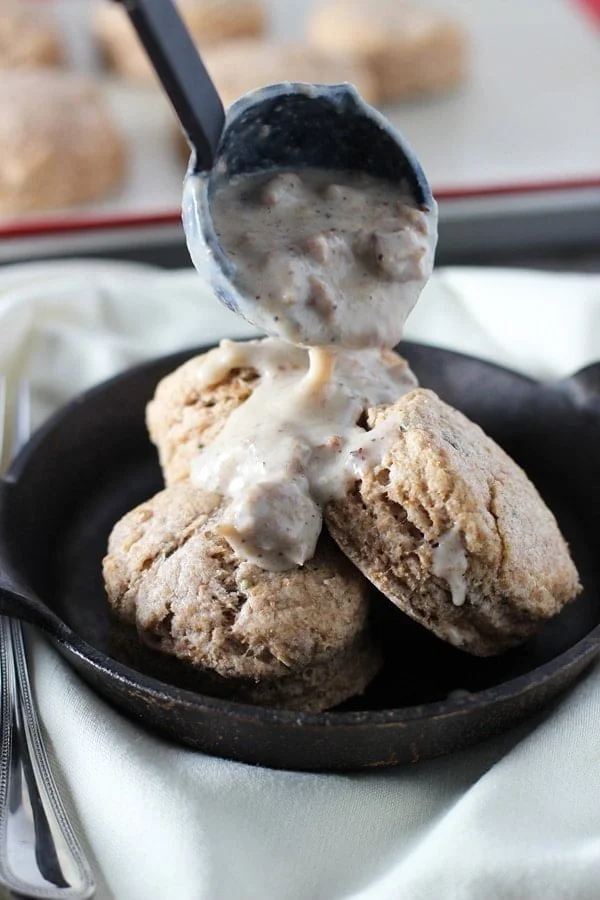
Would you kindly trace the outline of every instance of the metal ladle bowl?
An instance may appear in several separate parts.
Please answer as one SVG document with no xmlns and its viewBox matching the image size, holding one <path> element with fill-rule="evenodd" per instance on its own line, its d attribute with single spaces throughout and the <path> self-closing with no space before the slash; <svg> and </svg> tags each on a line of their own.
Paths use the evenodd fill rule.
<svg viewBox="0 0 600 900">
<path fill-rule="evenodd" d="M 435 211 L 435 204 L 429 186 L 420 164 L 404 139 L 379 112 L 364 101 L 351 84 L 323 85 L 296 83 L 280 83 L 257 89 L 242 97 L 229 108 L 212 169 L 199 169 L 194 151 L 185 181 L 182 213 L 188 248 L 195 267 L 213 287 L 221 302 L 257 326 L 268 330 L 269 317 L 263 318 L 260 306 L 253 296 L 242 293 L 236 285 L 236 268 L 219 241 L 211 213 L 211 201 L 216 192 L 233 178 L 271 172 L 315 169 L 362 173 L 403 186 L 416 207 L 426 212 Z"/>
</svg>

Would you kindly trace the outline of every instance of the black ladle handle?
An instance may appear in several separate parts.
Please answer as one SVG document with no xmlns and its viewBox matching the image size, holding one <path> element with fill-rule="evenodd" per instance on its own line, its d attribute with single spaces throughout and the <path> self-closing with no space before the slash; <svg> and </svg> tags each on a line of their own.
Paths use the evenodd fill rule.
<svg viewBox="0 0 600 900">
<path fill-rule="evenodd" d="M 216 89 L 178 12 L 171 0 L 116 0 L 125 8 L 151 63 L 171 102 L 196 156 L 195 171 L 206 171 L 212 168 L 225 120 L 224 108 Z"/>
</svg>

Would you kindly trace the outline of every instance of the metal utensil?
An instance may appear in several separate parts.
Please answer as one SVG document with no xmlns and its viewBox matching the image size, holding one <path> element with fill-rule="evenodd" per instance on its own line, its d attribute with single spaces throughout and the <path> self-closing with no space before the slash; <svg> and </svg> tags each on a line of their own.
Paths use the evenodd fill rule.
<svg viewBox="0 0 600 900">
<path fill-rule="evenodd" d="M 219 241 L 211 215 L 211 199 L 217 189 L 232 178 L 264 172 L 295 171 L 306 167 L 364 173 L 402 186 L 417 207 L 430 214 L 436 230 L 436 205 L 421 165 L 401 134 L 376 110 L 366 103 L 351 84 L 321 85 L 288 82 L 275 84 L 247 93 L 229 108 L 226 118 L 218 94 L 185 27 L 171 0 L 116 0 L 123 5 L 172 104 L 191 145 L 192 154 L 184 188 L 183 221 L 190 256 L 199 273 L 211 283 L 223 304 L 263 330 L 270 330 L 270 318 L 262 315 L 260 304 L 236 285 L 236 268 Z"/>
<path fill-rule="evenodd" d="M 0 620 L 0 709 L 1 713 L 0 780 L 0 884 L 21 895 L 52 900 L 81 900 L 94 896 L 95 886 L 91 871 L 65 811 L 50 766 L 37 717 L 30 684 L 21 623 L 3 616 Z M 28 441 L 30 430 L 30 412 L 29 389 L 26 382 L 20 382 L 17 390 L 11 434 L 11 458 Z M 8 429 L 8 394 L 6 380 L 0 375 L 0 460 Z"/>
<path fill-rule="evenodd" d="M 123 6 L 173 107 L 192 149 L 192 168 L 196 171 L 211 170 L 224 124 L 225 115 L 223 106 L 215 87 L 176 8 L 170 0 L 115 0 Z"/>
</svg>

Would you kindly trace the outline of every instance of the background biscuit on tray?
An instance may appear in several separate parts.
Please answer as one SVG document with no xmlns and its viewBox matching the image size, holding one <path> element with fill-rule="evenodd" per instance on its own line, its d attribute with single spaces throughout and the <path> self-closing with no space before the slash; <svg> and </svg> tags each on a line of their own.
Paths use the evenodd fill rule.
<svg viewBox="0 0 600 900">
<path fill-rule="evenodd" d="M 345 497 L 331 501 L 324 512 L 329 531 L 343 551 L 374 584 L 405 612 L 446 641 L 482 657 L 502 651 L 533 633 L 579 592 L 578 576 L 554 517 L 522 469 L 477 426 L 430 391 L 420 389 L 407 394 L 391 406 L 370 412 L 369 425 L 392 429 L 381 464 L 367 470 Z"/>
<path fill-rule="evenodd" d="M 64 50 L 58 29 L 45 11 L 38 8 L 40 4 L 24 4 L 15 0 L 1 0 L 0 5 L 0 68 L 30 68 L 59 65 L 63 62 Z"/>
<path fill-rule="evenodd" d="M 298 43 L 283 42 L 267 39 L 247 39 L 215 45 L 207 48 L 203 54 L 204 61 L 225 106 L 229 106 L 236 99 L 250 90 L 269 84 L 290 81 L 330 84 L 349 82 L 355 85 L 366 101 L 375 102 L 379 99 L 376 83 L 369 70 L 360 59 L 348 52 L 314 47 Z"/>
<path fill-rule="evenodd" d="M 176 0 L 179 10 L 194 41 L 203 48 L 217 41 L 260 35 L 265 32 L 267 21 L 266 12 L 260 0 Z M 101 51 L 111 69 L 124 78 L 151 83 L 155 82 L 155 75 L 124 10 L 115 3 L 106 0 L 96 13 L 94 28 Z"/>
<path fill-rule="evenodd" d="M 163 491 L 124 516 L 113 529 L 103 567 L 106 589 L 113 612 L 128 625 L 135 624 L 139 633 L 150 645 L 191 665 L 240 682 L 239 690 L 257 699 L 264 692 L 264 701 L 296 697 L 302 708 L 331 706 L 364 689 L 379 667 L 379 657 L 367 634 L 370 586 L 324 534 L 315 556 L 302 567 L 280 572 L 267 571 L 237 557 L 218 529 L 218 498 L 184 483 Z"/>
<path fill-rule="evenodd" d="M 91 81 L 74 73 L 49 70 L 7 70 L 3 72 L 0 99 L 0 214 L 16 213 L 81 204 L 104 196 L 121 183 L 125 166 L 125 146 L 114 125 L 101 93 Z"/>
<path fill-rule="evenodd" d="M 466 37 L 460 25 L 451 18 L 396 0 L 330 0 L 315 7 L 308 24 L 309 38 L 316 47 L 331 52 L 345 52 L 354 54 L 368 67 L 375 81 L 379 98 L 385 101 L 448 89 L 462 81 L 465 73 L 466 49 Z"/>
</svg>

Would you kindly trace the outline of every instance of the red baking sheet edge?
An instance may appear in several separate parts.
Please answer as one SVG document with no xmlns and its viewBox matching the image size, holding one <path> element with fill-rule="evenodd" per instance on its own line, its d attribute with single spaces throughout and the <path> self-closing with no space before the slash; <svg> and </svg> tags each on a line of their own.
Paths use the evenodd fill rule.
<svg viewBox="0 0 600 900">
<path fill-rule="evenodd" d="M 178 210 L 158 214 L 138 213 L 133 214 L 81 215 L 70 215 L 64 218 L 32 219 L 0 225 L 0 239 L 10 239 L 47 236 L 56 236 L 67 233 L 146 227 L 177 224 L 180 220 L 180 214 Z M 567 180 L 547 182 L 526 182 L 509 185 L 476 186 L 468 188 L 439 188 L 433 191 L 438 201 L 472 199 L 503 196 L 532 194 L 585 189 L 593 189 L 600 188 L 600 177 L 575 180 Z"/>
</svg>

